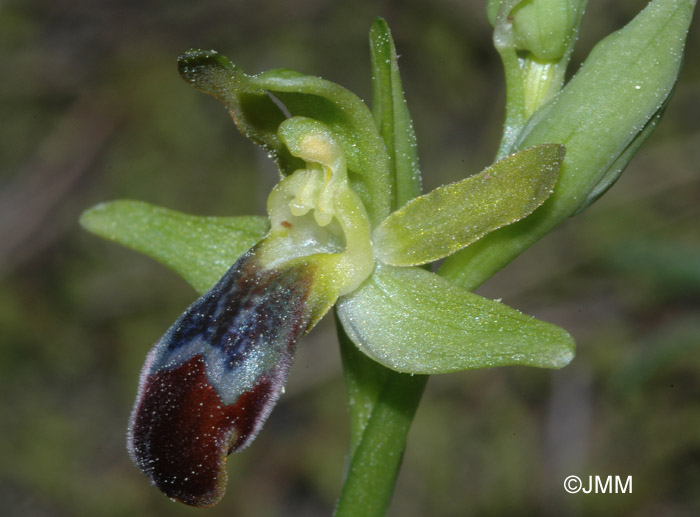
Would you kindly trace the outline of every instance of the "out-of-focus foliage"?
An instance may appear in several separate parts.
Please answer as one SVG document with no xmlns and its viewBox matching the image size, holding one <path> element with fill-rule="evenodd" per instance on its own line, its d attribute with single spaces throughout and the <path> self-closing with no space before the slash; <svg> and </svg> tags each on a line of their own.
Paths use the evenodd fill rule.
<svg viewBox="0 0 700 517">
<path fill-rule="evenodd" d="M 271 161 L 242 138 L 217 102 L 195 92 L 178 77 L 175 57 L 189 47 L 216 48 L 252 73 L 281 65 L 335 81 L 369 99 L 371 87 L 366 33 L 377 14 L 387 18 L 396 41 L 406 94 L 415 124 L 426 191 L 490 164 L 499 142 L 503 101 L 501 69 L 482 2 L 286 2 L 161 2 L 10 0 L 0 6 L 0 49 L 4 58 L 0 95 L 0 389 L 0 496 L 3 515 L 190 515 L 198 511 L 171 503 L 146 484 L 125 453 L 124 433 L 140 365 L 151 344 L 196 295 L 182 280 L 152 261 L 81 232 L 76 221 L 81 211 L 104 199 L 135 198 L 187 212 L 225 216 L 264 212 L 264 200 L 277 178 Z M 692 29 L 684 70 L 663 122 L 621 179 L 601 201 L 531 249 L 479 291 L 569 329 L 580 344 L 575 362 L 559 373 L 513 368 L 432 377 L 415 423 L 390 515 L 650 514 L 691 515 L 700 512 L 700 323 L 700 165 L 700 69 L 700 38 Z M 256 443 L 230 462 L 230 496 L 208 515 L 329 515 L 340 486 L 347 437 L 343 387 L 334 332 L 321 325 L 300 345 L 287 392 Z M 596 40 L 627 22 L 646 1 L 590 1 L 572 63 L 574 69 Z M 567 496 L 561 483 L 569 475 L 634 475 L 633 495 Z"/>
</svg>

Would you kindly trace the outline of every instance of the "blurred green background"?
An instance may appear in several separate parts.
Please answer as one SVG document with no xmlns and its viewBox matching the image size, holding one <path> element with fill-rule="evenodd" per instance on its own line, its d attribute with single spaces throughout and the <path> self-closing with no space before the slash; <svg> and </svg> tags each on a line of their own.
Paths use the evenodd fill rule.
<svg viewBox="0 0 700 517">
<path fill-rule="evenodd" d="M 426 190 L 475 172 L 491 162 L 501 130 L 504 94 L 500 62 L 492 47 L 482 2 L 445 0 L 395 2 L 298 0 L 294 2 L 259 1 L 7 0 L 0 5 L 0 295 L 0 514 L 12 516 L 187 516 L 203 512 L 167 501 L 132 465 L 125 450 L 125 430 L 142 362 L 149 347 L 196 296 L 183 280 L 146 258 L 85 233 L 76 224 L 81 211 L 99 202 L 119 198 L 139 199 L 192 213 L 219 215 L 261 213 L 277 174 L 267 156 L 239 135 L 221 105 L 182 82 L 177 73 L 175 57 L 189 47 L 216 48 L 250 73 L 283 66 L 338 82 L 369 101 L 371 86 L 366 34 L 375 16 L 384 16 L 394 31 L 407 98 L 414 117 Z M 569 329 L 579 342 L 576 360 L 560 372 L 513 367 L 432 377 L 416 418 L 390 516 L 531 515 L 700 515 L 700 67 L 700 30 L 690 36 L 685 68 L 664 121 L 613 189 L 591 209 L 562 226 L 487 284 L 480 292 Z M 339 354 L 329 317 L 301 344 L 286 392 L 255 444 L 229 459 L 229 487 L 224 502 L 206 515 L 267 516 L 329 516 L 341 485 L 348 432 Z M 596 40 L 627 22 L 646 1 L 591 0 L 571 70 L 575 69 Z M 565 476 L 633 475 L 633 495 L 567 495 L 562 488 Z"/>
</svg>

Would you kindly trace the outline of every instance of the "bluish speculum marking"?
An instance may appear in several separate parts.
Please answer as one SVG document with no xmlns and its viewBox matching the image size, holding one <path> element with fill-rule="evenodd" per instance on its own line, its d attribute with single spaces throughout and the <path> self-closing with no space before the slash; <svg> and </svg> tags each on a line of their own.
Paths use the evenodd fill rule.
<svg viewBox="0 0 700 517">
<path fill-rule="evenodd" d="M 224 467 L 226 455 L 247 445 L 258 432 L 279 396 L 287 376 L 297 340 L 307 329 L 311 313 L 306 306 L 314 268 L 300 265 L 282 270 L 261 269 L 253 249 L 244 255 L 212 289 L 193 304 L 174 324 L 152 350 L 142 373 L 138 397 L 132 415 L 129 436 L 129 450 L 135 462 L 164 493 L 185 503 L 200 506 L 214 504 L 223 494 L 226 476 Z"/>
<path fill-rule="evenodd" d="M 244 392 L 252 387 L 259 376 L 275 367 L 286 352 L 287 343 L 305 331 L 309 321 L 304 306 L 311 281 L 310 274 L 311 268 L 300 265 L 286 270 L 262 270 L 252 250 L 239 260 L 211 290 L 199 299 L 181 316 L 156 345 L 151 369 L 155 371 L 172 367 L 197 354 L 202 355 L 207 366 L 207 375 L 225 404 L 231 404 Z"/>
</svg>

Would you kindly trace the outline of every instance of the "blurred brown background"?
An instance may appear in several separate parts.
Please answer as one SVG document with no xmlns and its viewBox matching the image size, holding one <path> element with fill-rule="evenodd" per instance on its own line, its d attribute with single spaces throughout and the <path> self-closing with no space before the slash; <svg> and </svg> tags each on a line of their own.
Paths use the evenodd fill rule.
<svg viewBox="0 0 700 517">
<path fill-rule="evenodd" d="M 394 2 L 298 0 L 294 2 L 259 1 L 7 0 L 0 5 L 0 369 L 0 514 L 14 516 L 187 516 L 202 512 L 168 501 L 131 464 L 124 449 L 125 429 L 145 352 L 196 295 L 182 279 L 146 258 L 85 233 L 76 223 L 81 211 L 105 199 L 135 198 L 188 212 L 217 215 L 264 213 L 264 202 L 276 178 L 271 161 L 238 133 L 220 104 L 185 84 L 177 74 L 175 57 L 190 47 L 218 49 L 250 73 L 283 66 L 336 81 L 370 100 L 367 31 L 376 15 L 387 18 L 396 39 L 407 98 L 414 117 L 426 190 L 480 170 L 492 160 L 502 121 L 503 88 L 500 63 L 492 45 L 482 2 L 446 0 Z M 533 515 L 700 515 L 700 196 L 700 30 L 691 33 L 685 68 L 664 121 L 616 186 L 593 208 L 562 226 L 490 282 L 481 292 L 568 328 L 579 342 L 576 360 L 560 373 L 519 367 L 432 377 L 413 428 L 390 516 Z M 229 488 L 223 503 L 206 515 L 267 516 L 329 516 L 341 485 L 347 436 L 347 418 L 339 358 L 332 326 L 326 320 L 301 344 L 287 392 L 252 447 L 229 458 Z M 645 0 L 591 0 L 572 71 L 600 37 L 620 27 L 645 5 Z M 632 495 L 566 495 L 562 483 L 569 474 L 634 476 Z"/>
</svg>

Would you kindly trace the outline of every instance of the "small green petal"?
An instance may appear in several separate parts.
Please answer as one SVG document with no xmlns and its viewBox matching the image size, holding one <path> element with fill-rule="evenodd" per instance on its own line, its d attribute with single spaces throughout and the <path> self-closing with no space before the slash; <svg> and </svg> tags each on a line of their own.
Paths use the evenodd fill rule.
<svg viewBox="0 0 700 517">
<path fill-rule="evenodd" d="M 522 365 L 549 368 L 561 368 L 570 362 L 574 355 L 574 341 L 564 329 L 528 316 L 498 302 L 487 299 L 455 286 L 434 274 L 419 268 L 396 268 L 389 266 L 378 266 L 374 273 L 359 290 L 338 300 L 338 316 L 350 338 L 365 353 L 385 366 L 401 372 L 421 374 L 447 373 L 462 370 L 511 365 Z"/>
<path fill-rule="evenodd" d="M 522 219 L 543 203 L 551 194 L 558 178 L 559 169 L 564 155 L 564 146 L 552 144 L 538 146 L 507 157 L 481 172 L 462 181 L 440 187 L 425 195 L 415 198 L 385 219 L 372 235 L 377 258 L 388 265 L 407 266 L 429 263 L 449 255 L 477 240 L 489 232 Z"/>
<path fill-rule="evenodd" d="M 102 237 L 119 243 L 149 256 L 174 270 L 200 293 L 207 291 L 231 266 L 241 256 L 267 233 L 269 224 L 266 218 L 254 216 L 232 217 L 208 217 L 194 216 L 142 202 L 122 200 L 97 205 L 82 214 L 80 222 L 85 229 Z"/>
<path fill-rule="evenodd" d="M 370 47 L 372 68 L 373 114 L 390 158 L 392 171 L 394 199 L 392 205 L 392 210 L 400 207 L 408 201 L 421 193 L 421 178 L 418 162 L 416 139 L 411 118 L 404 95 L 398 67 L 396 50 L 387 22 L 380 18 L 375 21 L 370 31 Z"/>
</svg>

